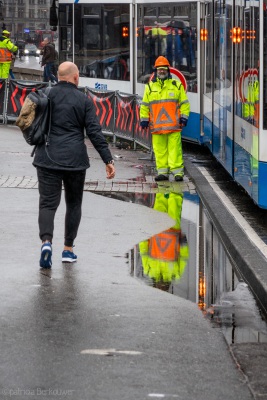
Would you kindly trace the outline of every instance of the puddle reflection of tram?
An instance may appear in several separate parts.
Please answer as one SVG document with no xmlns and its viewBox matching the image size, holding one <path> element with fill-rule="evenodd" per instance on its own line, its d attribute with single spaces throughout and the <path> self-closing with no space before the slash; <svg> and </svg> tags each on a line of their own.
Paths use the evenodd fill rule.
<svg viewBox="0 0 267 400">
<path fill-rule="evenodd" d="M 248 286 L 242 279 L 231 262 L 232 256 L 225 247 L 221 240 L 216 227 L 199 199 L 198 195 L 187 192 L 174 193 L 167 190 L 163 193 L 157 193 L 150 207 L 162 212 L 167 212 L 176 223 L 173 227 L 139 243 L 129 254 L 130 270 L 132 276 L 141 280 L 150 286 L 196 303 L 203 313 L 215 326 L 221 328 L 226 340 L 229 344 L 253 342 L 264 343 L 267 338 L 267 325 Z M 133 196 L 130 201 L 135 202 Z"/>
</svg>

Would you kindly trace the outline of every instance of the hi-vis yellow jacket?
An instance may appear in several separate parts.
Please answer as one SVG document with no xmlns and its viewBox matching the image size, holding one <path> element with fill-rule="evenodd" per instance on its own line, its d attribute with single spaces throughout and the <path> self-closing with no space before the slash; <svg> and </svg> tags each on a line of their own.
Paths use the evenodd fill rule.
<svg viewBox="0 0 267 400">
<path fill-rule="evenodd" d="M 0 36 L 0 63 L 11 62 L 12 58 L 12 53 L 16 52 L 18 49 L 18 47 L 12 43 L 10 39 L 5 37 L 6 36 Z"/>
<path fill-rule="evenodd" d="M 157 78 L 157 79 L 146 84 L 143 99 L 140 108 L 140 121 L 149 121 L 150 132 L 153 134 L 165 134 L 182 131 L 179 122 L 180 116 L 188 119 L 190 111 L 190 106 L 187 95 L 181 82 L 176 79 L 167 79 L 163 81 Z"/>
</svg>

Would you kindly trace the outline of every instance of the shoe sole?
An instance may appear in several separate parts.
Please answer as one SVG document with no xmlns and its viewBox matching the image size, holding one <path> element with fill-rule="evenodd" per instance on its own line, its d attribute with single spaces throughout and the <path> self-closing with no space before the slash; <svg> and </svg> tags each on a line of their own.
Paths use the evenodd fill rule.
<svg viewBox="0 0 267 400">
<path fill-rule="evenodd" d="M 160 179 L 156 179 L 155 177 L 155 182 L 164 182 L 169 181 L 169 177 L 168 179 L 167 177 L 163 179 L 162 178 Z"/>
<path fill-rule="evenodd" d="M 51 268 L 52 264 L 52 260 L 48 261 L 48 258 L 51 257 L 51 251 L 50 251 L 46 250 L 48 251 L 43 251 L 42 254 L 40 262 L 40 267 L 43 268 Z M 44 253 L 46 254 L 43 254 Z"/>
<path fill-rule="evenodd" d="M 52 261 L 51 259 L 52 255 L 52 251 L 51 246 L 45 245 L 47 246 L 43 246 L 41 256 L 40 263 L 40 267 L 43 268 L 50 269 L 52 265 Z M 50 258 L 50 261 L 47 260 Z"/>
<path fill-rule="evenodd" d="M 77 259 L 62 258 L 62 262 L 72 263 L 77 261 Z"/>
</svg>

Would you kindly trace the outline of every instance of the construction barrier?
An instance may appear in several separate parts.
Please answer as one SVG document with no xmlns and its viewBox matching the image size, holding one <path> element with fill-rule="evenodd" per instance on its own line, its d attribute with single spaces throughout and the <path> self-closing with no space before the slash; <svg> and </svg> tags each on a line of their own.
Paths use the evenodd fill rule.
<svg viewBox="0 0 267 400">
<path fill-rule="evenodd" d="M 33 81 L 22 81 L 10 80 L 7 86 L 7 90 L 6 97 L 7 95 L 6 114 L 6 121 L 15 121 L 19 114 L 22 106 L 26 97 L 30 92 L 46 88 L 49 84 L 42 82 L 38 83 Z"/>
<path fill-rule="evenodd" d="M 112 134 L 114 133 L 115 119 L 115 92 L 109 91 L 100 91 L 86 87 L 85 90 L 86 95 L 92 100 L 96 110 L 96 114 L 102 127 L 103 131 L 108 132 Z"/>
<path fill-rule="evenodd" d="M 128 139 L 133 140 L 134 139 L 133 135 L 135 120 L 134 116 L 134 112 L 135 96 L 118 92 L 116 98 L 117 102 L 116 109 L 115 127 L 114 132 L 117 137 L 124 137 Z"/>
<path fill-rule="evenodd" d="M 87 87 L 79 87 L 80 91 L 84 92 L 87 97 L 91 99 L 94 105 L 97 117 L 102 127 L 103 133 L 108 136 L 112 136 L 115 144 L 117 138 L 123 138 L 141 146 L 151 151 L 151 136 L 148 129 L 144 130 L 140 129 L 139 111 L 141 100 L 140 96 L 122 93 L 118 91 L 106 91 L 98 90 Z M 0 79 L 0 121 L 4 124 L 15 121 L 19 114 L 22 106 L 27 95 L 32 91 L 43 89 L 49 85 L 45 82 L 14 80 L 8 80 Z"/>
</svg>

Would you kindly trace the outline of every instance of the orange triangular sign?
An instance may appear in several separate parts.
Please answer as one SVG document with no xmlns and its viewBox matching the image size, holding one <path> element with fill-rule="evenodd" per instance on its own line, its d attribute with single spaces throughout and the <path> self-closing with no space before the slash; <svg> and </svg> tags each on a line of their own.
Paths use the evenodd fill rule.
<svg viewBox="0 0 267 400">
<path fill-rule="evenodd" d="M 158 114 L 157 117 L 156 124 L 165 123 L 165 124 L 168 123 L 173 123 L 172 119 L 164 107 L 162 107 L 162 108 Z"/>
</svg>

